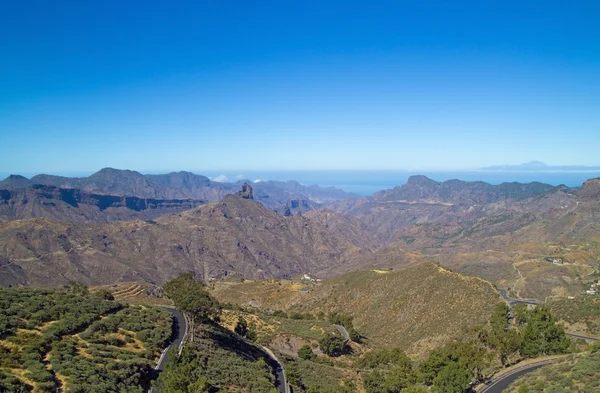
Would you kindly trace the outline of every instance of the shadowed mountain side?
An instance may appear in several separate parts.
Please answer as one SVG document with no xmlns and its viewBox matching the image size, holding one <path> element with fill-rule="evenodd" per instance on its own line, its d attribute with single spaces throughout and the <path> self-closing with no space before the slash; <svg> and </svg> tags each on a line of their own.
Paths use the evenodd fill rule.
<svg viewBox="0 0 600 393">
<path fill-rule="evenodd" d="M 66 188 L 80 188 L 82 192 L 132 196 L 142 198 L 165 199 L 189 199 L 213 202 L 220 200 L 224 195 L 236 193 L 242 184 L 249 180 L 242 180 L 235 183 L 222 183 L 213 181 L 206 177 L 189 172 L 174 172 L 166 174 L 150 175 L 145 175 L 135 171 L 105 168 L 87 177 L 73 178 L 43 174 L 34 176 L 29 180 L 19 175 L 12 175 L 0 183 L 0 189 L 20 188 L 35 184 L 51 185 Z M 354 198 L 359 196 L 333 187 L 306 186 L 294 181 L 283 182 L 277 181 L 263 181 L 253 184 L 256 199 L 271 209 L 283 213 L 288 205 L 288 201 L 293 200 L 306 201 L 306 207 L 291 208 L 293 213 L 302 212 L 326 204 L 346 198 Z"/>
<path fill-rule="evenodd" d="M 328 209 L 309 210 L 304 216 L 316 222 L 319 222 L 323 225 L 333 234 L 341 238 L 346 239 L 352 243 L 364 248 L 371 249 L 376 247 L 382 242 L 374 236 L 375 231 L 367 225 L 359 220 L 351 216 L 342 214 Z"/>
<path fill-rule="evenodd" d="M 191 209 L 203 203 L 203 200 L 171 200 L 131 197 L 94 193 L 83 192 L 79 189 L 71 188 L 61 188 L 37 184 L 27 188 L 0 189 L 0 218 L 10 220 L 34 218 L 38 217 L 77 222 L 107 222 L 123 220 L 140 219 L 152 219 L 164 214 Z"/>
<path fill-rule="evenodd" d="M 30 180 L 23 176 L 19 175 L 10 175 L 5 179 L 0 182 L 0 189 L 24 188 L 31 186 L 33 184 Z"/>
<path fill-rule="evenodd" d="M 455 181 L 440 183 L 420 176 L 413 177 L 407 185 L 375 194 L 371 197 L 337 202 L 330 207 L 353 216 L 372 229 L 381 246 L 418 254 L 464 273 L 483 277 L 507 288 L 514 288 L 515 295 L 543 300 L 549 296 L 563 296 L 580 294 L 583 290 L 585 278 L 599 268 L 597 262 L 600 256 L 600 181 L 596 179 L 587 180 L 579 190 L 562 186 L 552 187 L 536 183 L 521 185 L 515 183 L 493 186 L 480 182 L 471 183 Z"/>
<path fill-rule="evenodd" d="M 181 213 L 163 216 L 152 222 L 136 221 L 101 224 L 83 224 L 60 222 L 47 219 L 36 219 L 0 222 L 0 274 L 4 284 L 22 284 L 35 285 L 60 284 L 70 280 L 79 280 L 93 285 L 123 281 L 144 281 L 161 283 L 185 271 L 195 271 L 199 277 L 207 279 L 233 275 L 255 278 L 287 277 L 308 272 L 332 271 L 338 266 L 368 251 L 361 250 L 359 239 L 355 242 L 335 236 L 322 224 L 303 217 L 285 217 L 272 211 L 255 201 L 228 194 L 221 202 L 204 205 Z"/>
</svg>

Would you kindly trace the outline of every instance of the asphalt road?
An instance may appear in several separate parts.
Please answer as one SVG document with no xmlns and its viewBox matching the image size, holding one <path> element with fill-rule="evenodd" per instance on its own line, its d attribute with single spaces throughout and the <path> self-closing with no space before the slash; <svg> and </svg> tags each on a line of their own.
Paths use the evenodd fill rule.
<svg viewBox="0 0 600 393">
<path fill-rule="evenodd" d="M 166 366 L 169 361 L 169 350 L 174 346 L 179 347 L 179 353 L 181 352 L 183 340 L 187 332 L 187 322 L 183 314 L 179 311 L 173 308 L 165 308 L 173 315 L 174 321 L 174 329 L 171 343 L 163 352 L 155 368 L 155 374 L 153 379 L 155 380 L 161 372 L 165 370 Z M 275 377 L 275 386 L 280 393 L 289 393 L 285 377 L 283 366 L 271 351 L 263 347 L 263 350 L 271 360 L 271 365 L 274 371 Z M 159 389 L 151 387 L 150 388 L 147 393 L 160 393 Z"/>
<path fill-rule="evenodd" d="M 286 380 L 283 366 L 271 350 L 261 345 L 261 348 L 265 354 L 267 354 L 271 360 L 270 364 L 274 371 L 276 379 L 275 380 L 275 386 L 280 393 L 289 393 L 288 385 Z"/>
<path fill-rule="evenodd" d="M 596 341 L 600 339 L 592 337 L 578 335 L 574 334 L 566 333 L 567 336 L 573 338 L 579 339 L 583 339 L 587 341 Z"/>
<path fill-rule="evenodd" d="M 155 380 L 158 376 L 165 368 L 169 360 L 169 350 L 174 346 L 178 347 L 180 351 L 184 338 L 187 332 L 187 321 L 181 312 L 173 308 L 168 308 L 164 308 L 173 315 L 174 321 L 174 329 L 171 343 L 163 352 L 155 369 L 155 374 L 153 379 Z M 147 393 L 160 393 L 158 389 L 150 387 Z"/>
<path fill-rule="evenodd" d="M 341 325 L 333 324 L 333 325 L 340 333 L 346 342 L 348 342 L 350 339 L 349 333 L 348 332 L 345 327 L 344 327 Z"/>
<path fill-rule="evenodd" d="M 535 364 L 524 366 L 512 373 L 508 374 L 493 382 L 484 389 L 479 392 L 482 393 L 501 393 L 512 383 L 520 377 L 524 375 L 542 367 L 550 363 L 546 363 L 540 364 Z"/>
<path fill-rule="evenodd" d="M 527 300 L 517 299 L 509 297 L 506 289 L 500 288 L 499 289 L 499 290 L 501 294 L 511 306 L 517 304 L 521 304 L 538 305 L 540 302 L 532 300 Z"/>
<path fill-rule="evenodd" d="M 537 305 L 541 303 L 533 300 L 524 300 L 512 298 L 508 296 L 506 289 L 500 288 L 499 289 L 500 292 L 505 299 L 510 305 L 511 307 L 516 304 L 520 304 Z M 587 341 L 595 341 L 599 339 L 597 338 L 567 333 L 565 334 L 569 337 L 579 339 L 583 339 Z"/>
</svg>

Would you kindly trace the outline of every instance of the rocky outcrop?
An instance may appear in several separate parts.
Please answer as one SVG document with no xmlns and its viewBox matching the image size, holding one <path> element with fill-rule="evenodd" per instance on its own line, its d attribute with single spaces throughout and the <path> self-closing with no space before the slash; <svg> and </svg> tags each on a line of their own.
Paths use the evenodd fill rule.
<svg viewBox="0 0 600 393">
<path fill-rule="evenodd" d="M 253 200 L 254 198 L 253 194 L 253 190 L 251 186 L 247 183 L 244 183 L 242 187 L 242 188 L 243 189 L 236 194 L 240 196 L 244 199 Z"/>
<path fill-rule="evenodd" d="M 205 202 L 200 200 L 175 199 L 171 200 L 91 193 L 75 188 L 63 188 L 52 186 L 37 184 L 27 188 L 19 188 L 0 190 L 0 218 L 10 220 L 43 217 L 80 222 L 108 222 L 112 221 L 137 218 L 148 219 L 157 217 L 164 214 L 191 209 Z"/>
<path fill-rule="evenodd" d="M 236 194 L 242 185 L 249 182 L 242 180 L 235 183 L 223 183 L 214 181 L 204 176 L 185 171 L 147 175 L 135 171 L 105 168 L 87 177 L 66 177 L 42 174 L 32 177 L 30 182 L 27 178 L 19 177 L 33 184 L 42 184 L 65 188 L 79 188 L 82 192 L 132 196 L 140 198 L 167 199 L 182 199 L 203 200 L 209 202 L 215 202 L 222 199 L 225 195 Z M 320 187 L 316 185 L 305 186 L 295 181 L 263 181 L 253 184 L 253 198 L 264 204 L 268 208 L 281 212 L 285 209 L 286 201 L 290 199 L 305 199 L 320 205 L 348 198 L 353 198 L 359 196 L 331 187 Z M 5 180 L 6 184 L 14 184 L 17 180 L 9 178 Z M 2 186 L 0 181 L 0 189 L 16 187 Z M 17 188 L 27 187 L 22 185 Z"/>
<path fill-rule="evenodd" d="M 33 183 L 30 180 L 23 176 L 19 175 L 10 175 L 4 180 L 0 182 L 0 189 L 1 189 L 24 188 L 29 186 Z"/>
<path fill-rule="evenodd" d="M 600 178 L 593 178 L 595 179 L 590 179 L 583 183 L 582 187 L 577 194 L 581 199 L 586 200 L 600 200 Z"/>
</svg>

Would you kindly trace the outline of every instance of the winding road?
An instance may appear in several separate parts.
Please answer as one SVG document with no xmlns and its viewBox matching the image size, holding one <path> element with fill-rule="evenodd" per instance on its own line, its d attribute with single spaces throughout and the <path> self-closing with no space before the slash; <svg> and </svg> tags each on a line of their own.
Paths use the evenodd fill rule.
<svg viewBox="0 0 600 393">
<path fill-rule="evenodd" d="M 538 301 L 532 300 L 525 300 L 508 297 L 507 290 L 503 288 L 499 288 L 499 291 L 506 301 L 509 303 L 510 307 L 514 306 L 516 304 L 539 305 L 537 304 L 543 303 Z M 564 333 L 569 337 L 577 339 L 583 339 L 589 342 L 599 340 L 599 338 L 586 336 L 576 334 L 568 333 Z"/>
<path fill-rule="evenodd" d="M 477 390 L 478 393 L 501 393 L 511 384 L 520 377 L 531 372 L 551 363 L 557 359 L 549 359 L 546 360 L 521 366 L 516 368 L 505 374 L 499 376 L 493 379 L 488 385 L 484 386 L 481 390 Z"/>
<path fill-rule="evenodd" d="M 274 371 L 276 379 L 275 380 L 275 386 L 280 393 L 290 393 L 290 389 L 285 376 L 285 372 L 282 364 L 273 353 L 273 352 L 264 346 L 260 346 L 264 353 L 268 355 L 271 360 L 271 365 Z"/>
<path fill-rule="evenodd" d="M 533 300 L 525 300 L 513 298 L 509 297 L 506 289 L 503 288 L 499 288 L 498 290 L 511 307 L 516 304 L 521 304 L 536 305 L 540 304 L 540 302 Z"/>
<path fill-rule="evenodd" d="M 164 370 L 169 360 L 169 350 L 174 346 L 178 346 L 178 353 L 180 354 L 183 346 L 184 340 L 187 334 L 188 325 L 185 316 L 179 311 L 170 307 L 165 307 L 165 309 L 171 313 L 174 319 L 172 342 L 163 352 L 155 368 L 155 377 L 152 379 L 156 379 L 160 373 Z M 147 393 L 160 393 L 160 391 L 156 388 L 150 387 Z"/>
<path fill-rule="evenodd" d="M 350 337 L 348 332 L 344 326 L 336 324 L 333 324 L 333 325 L 340 333 L 344 339 L 346 343 L 350 341 Z"/>
<path fill-rule="evenodd" d="M 155 368 L 155 374 L 153 379 L 156 380 L 159 374 L 164 371 L 169 360 L 169 350 L 174 346 L 178 346 L 178 354 L 180 355 L 183 348 L 184 341 L 187 334 L 188 325 L 187 320 L 181 312 L 174 308 L 168 307 L 163 307 L 171 313 L 174 319 L 173 332 L 172 340 L 170 344 L 162 353 Z M 269 349 L 265 347 L 261 347 L 262 351 L 271 359 L 271 363 L 275 376 L 275 386 L 280 393 L 290 393 L 289 385 L 287 383 L 284 369 L 282 364 Z M 160 393 L 159 388 L 150 387 L 147 393 Z"/>
</svg>

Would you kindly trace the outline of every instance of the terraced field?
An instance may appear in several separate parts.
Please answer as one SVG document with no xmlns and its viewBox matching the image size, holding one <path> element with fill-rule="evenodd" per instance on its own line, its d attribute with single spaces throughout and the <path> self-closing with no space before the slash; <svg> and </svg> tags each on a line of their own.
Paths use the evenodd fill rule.
<svg viewBox="0 0 600 393">
<path fill-rule="evenodd" d="M 157 305 L 172 304 L 169 300 L 162 297 L 160 288 L 152 284 L 144 282 L 126 282 L 107 285 L 95 286 L 90 288 L 91 292 L 102 290 L 110 292 L 114 297 L 116 299 L 131 303 L 150 305 Z"/>
<path fill-rule="evenodd" d="M 106 298 L 106 291 L 90 295 L 84 287 L 78 286 L 56 291 L 27 289 L 0 288 L 0 392 L 48 392 L 65 391 L 82 393 L 91 392 L 142 392 L 147 384 L 157 357 L 168 343 L 172 330 L 171 315 L 162 309 L 138 305 L 132 305 Z"/>
</svg>

